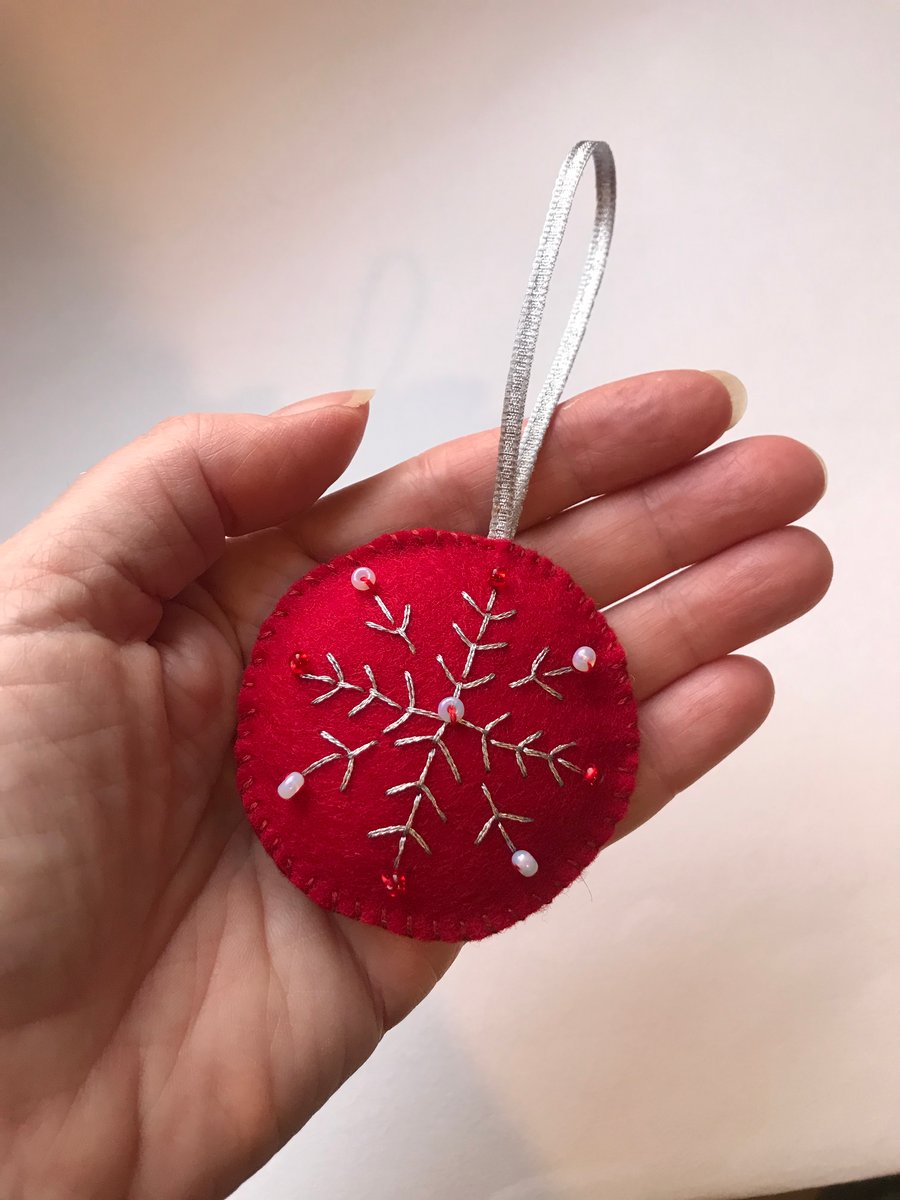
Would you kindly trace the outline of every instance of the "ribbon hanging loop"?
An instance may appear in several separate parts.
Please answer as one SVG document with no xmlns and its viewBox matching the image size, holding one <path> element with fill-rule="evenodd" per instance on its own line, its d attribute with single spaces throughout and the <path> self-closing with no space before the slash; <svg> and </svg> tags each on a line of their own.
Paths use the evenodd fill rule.
<svg viewBox="0 0 900 1200">
<path fill-rule="evenodd" d="M 582 342 L 604 272 L 613 230 L 616 194 L 615 168 L 612 153 L 606 142 L 582 141 L 574 146 L 561 167 L 553 191 L 521 309 L 509 367 L 502 413 L 496 482 L 488 536 L 509 539 L 515 538 L 524 501 L 540 448 Z M 594 164 L 596 199 L 592 233 L 577 292 L 558 348 L 527 425 L 522 427 L 535 350 L 552 276 L 578 185 L 589 160 Z"/>
</svg>

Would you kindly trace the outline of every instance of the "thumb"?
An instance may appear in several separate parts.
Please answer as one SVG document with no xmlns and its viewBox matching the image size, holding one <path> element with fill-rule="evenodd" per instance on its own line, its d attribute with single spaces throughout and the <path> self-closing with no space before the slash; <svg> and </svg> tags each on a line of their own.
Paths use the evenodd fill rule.
<svg viewBox="0 0 900 1200">
<path fill-rule="evenodd" d="M 89 471 L 39 518 L 6 544 L 19 586 L 14 588 L 12 613 L 27 611 L 28 624 L 85 622 L 119 640 L 150 636 L 160 617 L 159 601 L 175 595 L 219 558 L 227 539 L 278 524 L 310 507 L 347 466 L 363 436 L 371 391 L 343 391 L 315 397 L 268 416 L 245 414 L 195 414 L 170 419 Z"/>
</svg>

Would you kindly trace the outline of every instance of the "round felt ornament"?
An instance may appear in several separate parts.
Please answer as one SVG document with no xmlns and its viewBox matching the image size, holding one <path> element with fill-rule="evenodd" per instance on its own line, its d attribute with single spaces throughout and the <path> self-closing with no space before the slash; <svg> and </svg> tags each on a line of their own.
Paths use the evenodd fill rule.
<svg viewBox="0 0 900 1200">
<path fill-rule="evenodd" d="M 607 145 L 586 141 L 573 148 L 557 179 L 519 322 L 504 399 L 494 500 L 488 537 L 429 529 L 391 533 L 317 568 L 290 588 L 261 629 L 241 690 L 236 748 L 238 784 L 249 819 L 266 850 L 289 879 L 322 907 L 408 936 L 457 942 L 496 933 L 547 904 L 591 862 L 626 811 L 637 768 L 637 715 L 623 651 L 596 605 L 560 567 L 513 541 L 535 461 L 578 350 L 603 273 L 612 229 L 616 177 Z M 594 163 L 597 199 L 591 243 L 566 331 L 528 423 L 521 430 L 534 350 L 550 280 L 578 181 L 589 161 Z"/>
<path fill-rule="evenodd" d="M 239 787 L 252 824 L 266 849 L 290 880 L 325 908 L 414 937 L 455 941 L 481 938 L 531 914 L 573 881 L 596 854 L 625 812 L 637 765 L 636 711 L 622 648 L 595 605 L 560 567 L 514 543 L 449 532 L 422 530 L 387 535 L 310 573 L 291 588 L 262 628 L 241 692 L 237 746 Z"/>
</svg>

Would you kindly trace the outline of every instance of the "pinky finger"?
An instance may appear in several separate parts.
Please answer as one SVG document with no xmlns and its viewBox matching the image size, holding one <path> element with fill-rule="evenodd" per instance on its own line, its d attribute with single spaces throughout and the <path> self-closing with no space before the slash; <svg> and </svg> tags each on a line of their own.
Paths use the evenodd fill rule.
<svg viewBox="0 0 900 1200">
<path fill-rule="evenodd" d="M 623 837 L 657 813 L 667 802 L 718 764 L 755 732 L 770 712 L 775 691 L 769 671 L 754 658 L 732 655 L 697 668 L 655 694 L 640 708 L 641 760 L 636 788 L 628 814 L 617 828 L 616 837 Z"/>
</svg>

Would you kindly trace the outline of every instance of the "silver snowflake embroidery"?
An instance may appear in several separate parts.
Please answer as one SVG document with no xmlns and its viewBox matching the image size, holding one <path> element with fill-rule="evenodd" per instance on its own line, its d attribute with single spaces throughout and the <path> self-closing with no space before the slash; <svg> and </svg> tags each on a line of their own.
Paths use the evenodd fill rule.
<svg viewBox="0 0 900 1200">
<path fill-rule="evenodd" d="M 350 719 L 377 703 L 391 712 L 391 719 L 382 729 L 383 736 L 396 733 L 413 715 L 434 721 L 432 732 L 393 738 L 394 746 L 423 747 L 426 756 L 416 776 L 387 788 L 386 797 L 409 793 L 412 802 L 406 820 L 368 831 L 369 839 L 398 838 L 392 870 L 397 871 L 411 840 L 428 856 L 433 851 L 416 825 L 424 800 L 443 823 L 448 819 L 430 783 L 432 769 L 439 756 L 446 764 L 456 785 L 463 782 L 462 774 L 445 739 L 448 721 L 437 711 L 418 704 L 413 676 L 404 670 L 406 696 L 399 699 L 381 690 L 371 665 L 363 664 L 361 681 L 350 680 L 332 652 L 325 654 L 331 674 L 301 673 L 300 679 L 326 685 L 326 689 L 311 701 L 318 706 L 344 693 L 358 698 L 346 713 Z M 558 785 L 564 786 L 564 771 L 582 774 L 582 769 L 565 755 L 578 744 L 569 741 L 546 750 L 538 747 L 545 731 L 535 729 L 518 740 L 505 739 L 496 732 L 513 714 L 507 710 L 481 725 L 466 714 L 467 694 L 497 678 L 497 671 L 471 676 L 486 654 L 504 652 L 509 646 L 508 640 L 486 640 L 492 627 L 515 618 L 517 610 L 496 611 L 499 590 L 494 586 L 483 608 L 464 590 L 460 598 L 481 619 L 476 632 L 453 620 L 451 627 L 466 653 L 456 671 L 443 654 L 435 656 L 452 690 L 446 700 L 458 702 L 460 714 L 449 721 L 472 732 L 479 739 L 485 773 L 491 773 L 493 752 L 512 754 L 523 777 L 527 776 L 529 761 L 544 763 Z M 537 653 L 527 676 L 509 682 L 510 690 L 533 685 L 560 701 L 563 693 L 545 681 L 571 673 L 572 666 L 543 669 L 551 649 L 548 644 Z M 534 817 L 499 810 L 486 784 L 482 783 L 482 790 L 491 814 L 474 841 L 480 846 L 495 828 L 513 854 L 517 850 L 506 828 L 506 823 L 530 823 Z M 337 749 L 305 768 L 304 775 L 342 758 L 347 762 L 340 790 L 348 787 L 357 757 L 378 744 L 377 738 L 352 750 L 323 729 L 321 736 Z M 389 625 L 367 620 L 367 627 L 400 638 L 414 655 L 415 649 L 408 632 L 412 616 L 411 605 L 405 604 L 399 624 L 380 595 L 374 598 Z"/>
</svg>

